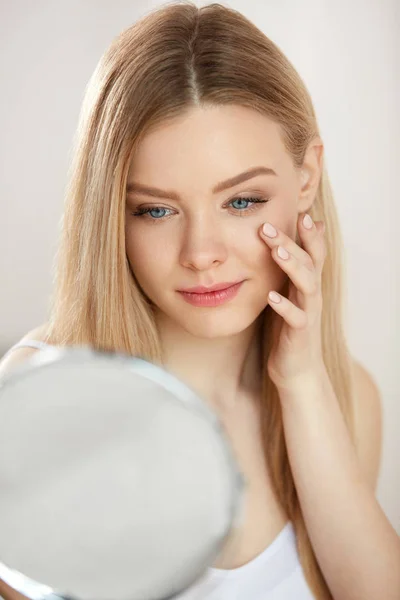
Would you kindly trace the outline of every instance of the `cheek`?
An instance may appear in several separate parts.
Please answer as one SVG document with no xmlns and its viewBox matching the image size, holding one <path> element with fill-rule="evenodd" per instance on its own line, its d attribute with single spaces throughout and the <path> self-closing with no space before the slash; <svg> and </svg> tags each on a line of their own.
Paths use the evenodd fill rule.
<svg viewBox="0 0 400 600">
<path fill-rule="evenodd" d="M 156 303 L 156 299 L 159 298 L 161 290 L 166 289 L 173 279 L 172 277 L 176 264 L 176 247 L 170 242 L 172 241 L 160 232 L 156 231 L 158 225 L 154 225 L 154 231 L 151 227 L 143 228 L 135 227 L 135 230 L 127 233 L 126 242 L 126 253 L 132 271 L 138 283 L 142 290 L 152 302 Z"/>
<path fill-rule="evenodd" d="M 297 206 L 295 190 L 285 189 L 282 193 L 276 196 L 272 201 L 267 204 L 268 210 L 265 215 L 265 222 L 267 220 L 280 230 L 294 239 L 293 235 L 296 231 L 297 215 Z"/>
<path fill-rule="evenodd" d="M 139 280 L 144 277 L 151 278 L 152 273 L 159 271 L 166 259 L 167 253 L 162 251 L 162 244 L 159 238 L 154 235 L 147 235 L 138 228 L 133 231 L 127 231 L 126 240 L 126 252 L 131 268 Z"/>
<path fill-rule="evenodd" d="M 278 229 L 288 236 L 292 239 L 296 239 L 296 234 L 297 212 L 293 209 L 291 210 L 282 210 L 276 215 L 276 219 L 274 223 Z"/>
<path fill-rule="evenodd" d="M 241 236 L 236 236 L 234 244 L 235 254 L 240 257 L 241 264 L 247 265 L 258 288 L 263 295 L 272 289 L 280 290 L 289 277 L 272 256 L 272 247 L 265 243 L 261 237 L 258 230 L 256 229 L 245 232 L 243 230 Z M 291 215 L 289 216 L 282 214 L 279 219 L 277 216 L 265 219 L 272 223 L 287 236 L 295 240 L 296 228 L 296 216 Z"/>
</svg>

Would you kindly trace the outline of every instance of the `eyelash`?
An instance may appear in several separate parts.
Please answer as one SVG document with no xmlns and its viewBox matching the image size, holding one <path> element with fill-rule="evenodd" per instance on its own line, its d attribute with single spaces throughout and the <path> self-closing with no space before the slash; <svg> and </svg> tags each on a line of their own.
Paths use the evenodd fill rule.
<svg viewBox="0 0 400 600">
<path fill-rule="evenodd" d="M 243 210 L 239 209 L 234 209 L 238 211 L 241 217 L 243 213 L 247 214 L 258 208 L 258 207 L 254 205 L 266 203 L 272 198 L 248 197 L 236 197 L 229 202 L 229 204 L 239 200 L 250 202 L 253 204 L 252 206 Z M 156 218 L 150 216 L 149 213 L 154 210 L 158 209 L 165 210 L 171 210 L 163 207 L 154 206 L 150 207 L 144 207 L 138 208 L 135 212 L 131 212 L 131 216 L 143 217 L 147 217 L 153 222 L 166 220 L 164 219 L 169 218 L 165 216 Z"/>
</svg>

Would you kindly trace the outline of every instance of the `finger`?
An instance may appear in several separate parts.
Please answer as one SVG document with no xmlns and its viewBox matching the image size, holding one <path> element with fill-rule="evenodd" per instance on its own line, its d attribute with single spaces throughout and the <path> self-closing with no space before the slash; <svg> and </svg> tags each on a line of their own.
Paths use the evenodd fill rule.
<svg viewBox="0 0 400 600">
<path fill-rule="evenodd" d="M 304 249 L 311 258 L 314 267 L 320 276 L 326 256 L 326 248 L 324 235 L 325 225 L 322 221 L 313 222 L 311 218 L 308 214 L 300 214 L 298 218 L 298 222 L 297 224 L 301 242 Z"/>
<path fill-rule="evenodd" d="M 275 291 L 271 291 L 268 296 L 270 305 L 272 309 L 284 318 L 288 325 L 296 329 L 303 329 L 308 325 L 308 320 L 306 312 L 300 308 L 296 306 L 289 300 Z"/>
<path fill-rule="evenodd" d="M 317 296 L 320 290 L 320 279 L 314 268 L 311 270 L 302 262 L 288 252 L 287 249 L 282 246 L 274 247 L 271 254 L 274 259 L 287 274 L 297 290 L 305 297 L 303 309 L 308 306 L 312 308 L 311 304 L 306 297 L 313 298 Z"/>
<path fill-rule="evenodd" d="M 308 253 L 297 244 L 293 239 L 271 223 L 265 223 L 261 229 L 261 235 L 264 240 L 271 249 L 277 248 L 280 245 L 284 247 L 289 251 L 291 255 L 295 257 L 309 268 L 312 269 L 314 265 L 312 260 Z"/>
</svg>

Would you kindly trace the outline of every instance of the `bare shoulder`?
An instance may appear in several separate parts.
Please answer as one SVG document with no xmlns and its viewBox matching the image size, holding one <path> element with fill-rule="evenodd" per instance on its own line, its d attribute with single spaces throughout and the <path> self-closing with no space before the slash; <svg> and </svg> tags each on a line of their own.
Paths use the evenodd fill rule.
<svg viewBox="0 0 400 600">
<path fill-rule="evenodd" d="M 38 350 L 34 348 L 27 347 L 14 350 L 0 361 L 0 378 L 34 354 Z M 29 340 L 45 341 L 47 330 L 47 322 L 30 331 L 18 341 L 23 342 Z"/>
<path fill-rule="evenodd" d="M 378 482 L 382 447 L 383 428 L 382 407 L 382 401 L 380 391 L 375 380 L 369 371 L 357 360 L 353 358 L 352 366 L 353 370 L 355 395 L 354 404 L 355 425 L 357 453 L 361 462 L 365 475 L 371 486 L 375 491 Z"/>
<path fill-rule="evenodd" d="M 26 596 L 23 595 L 16 591 L 7 584 L 2 580 L 0 580 L 0 598 L 2 598 L 5 600 L 26 600 Z"/>
</svg>

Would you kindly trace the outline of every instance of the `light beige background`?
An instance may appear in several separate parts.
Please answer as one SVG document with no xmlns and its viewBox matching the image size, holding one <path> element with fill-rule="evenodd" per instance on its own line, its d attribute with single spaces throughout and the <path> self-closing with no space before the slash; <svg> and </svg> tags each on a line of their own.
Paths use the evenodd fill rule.
<svg viewBox="0 0 400 600">
<path fill-rule="evenodd" d="M 387 516 L 400 535 L 400 380 L 399 299 L 400 247 L 398 174 L 400 161 L 399 88 L 400 56 L 400 3 L 396 0 L 361 0 L 326 2 L 319 0 L 231 0 L 227 5 L 239 10 L 254 22 L 281 47 L 305 80 L 314 101 L 325 145 L 326 159 L 338 206 L 347 253 L 347 331 L 351 351 L 373 375 L 381 391 L 384 411 L 384 434 L 382 462 L 377 496 Z M 51 268 L 57 240 L 72 139 L 85 86 L 101 55 L 113 38 L 145 12 L 161 3 L 135 0 L 1 0 L 0 5 L 0 296 L 0 355 L 30 329 L 44 321 L 51 285 Z"/>
</svg>

